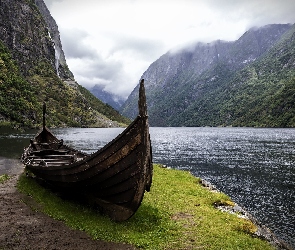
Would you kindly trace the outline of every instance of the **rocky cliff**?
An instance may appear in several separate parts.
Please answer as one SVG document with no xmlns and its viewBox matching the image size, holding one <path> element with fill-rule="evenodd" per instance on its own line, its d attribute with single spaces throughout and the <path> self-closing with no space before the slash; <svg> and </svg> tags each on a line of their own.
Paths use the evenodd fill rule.
<svg viewBox="0 0 295 250">
<path fill-rule="evenodd" d="M 273 64 L 282 57 L 271 54 L 282 49 L 279 44 L 283 43 L 287 45 L 284 50 L 290 61 L 294 60 L 293 48 L 289 44 L 294 44 L 293 37 L 294 25 L 286 24 L 275 24 L 257 28 L 252 28 L 235 41 L 229 42 L 217 40 L 211 43 L 198 43 L 193 46 L 176 51 L 169 51 L 152 64 L 141 77 L 145 79 L 150 122 L 152 126 L 227 126 L 231 125 L 240 126 L 282 126 L 284 124 L 267 121 L 266 117 L 268 112 L 264 112 L 266 116 L 259 122 L 256 117 L 249 115 L 254 112 L 255 105 L 259 103 L 261 96 L 269 97 L 277 93 L 280 88 L 277 83 L 281 80 L 282 65 Z M 135 114 L 137 86 L 121 109 L 122 114 L 133 118 Z M 289 66 L 284 68 L 290 76 L 294 73 L 294 67 Z M 273 74 L 263 74 L 258 68 L 263 66 Z M 287 127 L 295 124 L 284 121 Z M 259 76 L 254 80 L 251 74 Z"/>
<path fill-rule="evenodd" d="M 42 103 L 47 102 L 49 115 L 52 119 L 47 122 L 52 126 L 118 126 L 119 123 L 128 121 L 122 117 L 114 110 L 97 99 L 84 88 L 75 82 L 74 77 L 67 65 L 60 40 L 58 28 L 55 21 L 51 16 L 43 0 L 0 0 L 0 113 L 0 124 L 13 124 L 17 126 L 33 127 L 37 126 L 41 123 Z"/>
<path fill-rule="evenodd" d="M 35 4 L 36 4 L 45 21 L 51 38 L 54 45 L 55 55 L 55 65 L 56 71 L 59 77 L 65 80 L 73 81 L 74 77 L 71 71 L 69 70 L 63 50 L 60 38 L 60 34 L 56 22 L 51 15 L 48 9 L 43 0 L 35 0 Z"/>
<path fill-rule="evenodd" d="M 24 75 L 29 75 L 33 67 L 41 61 L 47 61 L 50 65 L 56 69 L 56 73 L 64 80 L 74 80 L 74 76 L 68 68 L 63 50 L 62 49 L 58 28 L 56 22 L 52 17 L 43 0 L 27 1 L 17 1 L 1 0 L 0 3 L 1 8 L 0 9 L 0 36 L 3 43 L 9 48 L 13 55 L 13 58 L 18 61 L 21 70 Z"/>
<path fill-rule="evenodd" d="M 21 71 L 25 75 L 30 75 L 34 69 L 34 65 L 38 65 L 40 61 L 45 61 L 53 67 L 55 67 L 55 56 L 54 43 L 51 37 L 49 30 L 40 13 L 33 1 L 19 0 L 21 1 L 9 0 L 0 0 L 0 36 L 1 40 L 11 52 L 13 57 L 17 62 Z"/>
</svg>

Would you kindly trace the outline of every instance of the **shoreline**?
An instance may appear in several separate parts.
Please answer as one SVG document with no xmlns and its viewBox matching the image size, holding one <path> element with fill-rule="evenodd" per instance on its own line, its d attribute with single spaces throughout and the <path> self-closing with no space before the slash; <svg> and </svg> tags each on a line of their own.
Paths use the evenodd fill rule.
<svg viewBox="0 0 295 250">
<path fill-rule="evenodd" d="M 0 175 L 6 174 L 11 176 L 16 175 L 20 175 L 23 171 L 24 168 L 22 163 L 21 163 L 19 159 L 14 159 L 8 158 L 1 156 L 0 157 Z"/>
<path fill-rule="evenodd" d="M 69 249 L 110 250 L 114 249 L 123 250 L 135 250 L 136 248 L 127 244 L 102 241 L 93 239 L 83 231 L 72 229 L 60 221 L 54 219 L 43 213 L 31 208 L 38 205 L 32 198 L 22 194 L 18 191 L 16 186 L 18 179 L 23 172 L 24 168 L 19 159 L 13 159 L 0 157 L 0 175 L 7 174 L 10 178 L 2 184 L 0 182 L 0 249 L 12 249 L 16 250 L 33 249 Z"/>
<path fill-rule="evenodd" d="M 234 201 L 234 206 L 228 206 L 220 205 L 216 204 L 216 208 L 224 212 L 236 214 L 239 217 L 244 218 L 249 220 L 257 227 L 257 231 L 254 234 L 255 236 L 263 239 L 267 241 L 271 244 L 277 249 L 282 250 L 286 249 L 287 250 L 294 250 L 294 248 L 282 240 L 271 231 L 270 229 L 260 222 L 244 208 L 235 202 Z M 209 190 L 213 192 L 222 192 L 214 186 L 214 185 L 207 181 L 203 179 L 201 179 L 201 184 Z"/>
<path fill-rule="evenodd" d="M 10 176 L 10 179 L 1 184 L 0 185 L 0 218 L 0 249 L 12 249 L 16 250 L 31 249 L 82 249 L 97 250 L 95 249 L 108 250 L 114 249 L 123 250 L 135 250 L 136 248 L 130 245 L 119 243 L 107 242 L 93 239 L 83 231 L 72 229 L 60 221 L 54 219 L 45 214 L 32 209 L 36 203 L 32 198 L 22 194 L 16 189 L 17 181 L 20 175 L 15 174 Z"/>
<path fill-rule="evenodd" d="M 93 240 L 85 233 L 81 231 L 71 229 L 63 223 L 53 219 L 43 213 L 34 211 L 31 209 L 34 205 L 35 201 L 31 198 L 23 195 L 17 190 L 16 185 L 18 179 L 23 170 L 23 166 L 18 159 L 11 159 L 0 157 L 0 175 L 5 174 L 1 172 L 8 170 L 7 164 L 15 167 L 6 172 L 11 178 L 3 184 L 0 184 L 0 202 L 2 209 L 0 213 L 1 218 L 8 218 L 0 221 L 0 249 L 11 249 L 39 249 L 40 238 L 35 239 L 36 234 L 40 231 L 43 239 L 49 239 L 41 244 L 48 244 L 43 247 L 49 249 L 54 249 L 52 244 L 60 244 L 63 248 L 67 243 L 67 248 L 72 244 L 76 244 L 81 241 L 86 246 L 86 249 L 115 249 L 137 249 L 129 245 Z M 261 238 L 267 241 L 277 249 L 285 249 L 290 250 L 294 249 L 280 239 L 265 226 L 263 225 L 244 209 L 235 203 L 235 206 L 220 206 L 216 205 L 217 208 L 225 212 L 239 214 L 244 216 L 257 226 L 256 237 Z M 201 184 L 212 192 L 221 192 L 213 185 L 207 181 L 201 179 Z M 34 241 L 39 248 L 31 248 Z M 64 233 L 62 238 L 60 238 L 60 228 Z M 79 235 L 74 241 L 72 235 Z M 79 246 L 75 245 L 76 250 Z M 6 165 L 5 169 L 2 165 Z"/>
</svg>

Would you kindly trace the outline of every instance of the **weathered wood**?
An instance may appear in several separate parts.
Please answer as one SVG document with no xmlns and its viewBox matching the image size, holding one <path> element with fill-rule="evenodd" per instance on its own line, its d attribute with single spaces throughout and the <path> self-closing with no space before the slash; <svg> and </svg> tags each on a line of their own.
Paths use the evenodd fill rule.
<svg viewBox="0 0 295 250">
<path fill-rule="evenodd" d="M 81 193 L 86 197 L 97 204 L 101 209 L 114 220 L 121 221 L 128 219 L 134 214 L 140 205 L 144 195 L 145 191 L 149 191 L 152 181 L 152 152 L 149 131 L 144 83 L 143 79 L 140 84 L 139 97 L 139 115 L 120 135 L 101 149 L 90 155 L 83 153 L 65 145 L 52 134 L 45 125 L 40 133 L 35 136 L 30 145 L 24 152 L 22 158 L 27 170 L 31 171 L 34 175 L 52 185 L 62 191 L 67 191 Z"/>
<path fill-rule="evenodd" d="M 60 154 L 56 155 L 46 155 L 42 156 L 42 159 L 55 158 L 61 158 L 59 159 L 66 158 L 72 158 L 75 156 L 73 155 L 63 154 Z M 30 156 L 30 158 L 39 158 L 40 156 L 41 155 L 37 155 L 33 154 L 35 155 Z"/>
<path fill-rule="evenodd" d="M 74 160 L 73 159 L 73 158 L 64 159 L 56 158 L 37 158 L 30 160 L 33 162 L 54 162 L 52 161 L 59 162 L 68 162 L 68 163 Z"/>
</svg>

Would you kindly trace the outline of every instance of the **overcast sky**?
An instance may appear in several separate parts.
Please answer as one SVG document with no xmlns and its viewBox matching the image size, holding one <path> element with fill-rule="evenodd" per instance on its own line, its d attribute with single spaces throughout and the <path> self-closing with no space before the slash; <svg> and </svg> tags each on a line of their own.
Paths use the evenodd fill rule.
<svg viewBox="0 0 295 250">
<path fill-rule="evenodd" d="M 239 38 L 245 31 L 254 26 L 261 26 L 272 23 L 295 23 L 295 0 L 289 0 L 82 0 L 44 0 L 59 28 L 61 39 L 67 62 L 78 83 L 86 87 L 100 84 L 105 86 L 105 90 L 122 96 L 126 98 L 138 83 L 141 76 L 148 67 L 152 63 L 169 50 L 195 42 L 210 42 L 218 39 L 231 41 Z"/>
</svg>

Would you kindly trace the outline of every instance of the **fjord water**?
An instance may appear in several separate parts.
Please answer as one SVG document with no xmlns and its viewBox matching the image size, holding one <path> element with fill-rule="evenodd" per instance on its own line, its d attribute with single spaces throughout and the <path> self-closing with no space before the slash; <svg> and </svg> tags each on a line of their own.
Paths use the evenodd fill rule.
<svg viewBox="0 0 295 250">
<path fill-rule="evenodd" d="M 193 174 L 209 181 L 219 189 L 227 194 L 236 202 L 243 207 L 261 222 L 271 229 L 275 234 L 295 248 L 295 139 L 295 129 L 234 128 L 152 128 L 150 129 L 153 151 L 153 162 L 165 164 L 170 167 L 189 171 Z M 120 128 L 105 129 L 85 128 L 67 128 L 65 129 L 52 129 L 58 138 L 63 138 L 66 143 L 88 153 L 91 153 L 102 147 L 124 130 Z M 23 133 L 0 133 L 0 156 L 8 157 L 20 156 L 23 146 L 28 144 L 30 138 L 34 136 L 35 131 Z"/>
<path fill-rule="evenodd" d="M 159 129 L 151 129 L 154 161 L 162 163 L 172 167 L 187 170 L 193 174 L 209 181 L 219 189 L 229 195 L 232 199 L 243 207 L 261 222 L 272 230 L 275 234 L 295 248 L 295 129 L 220 128 L 171 128 Z"/>
</svg>

